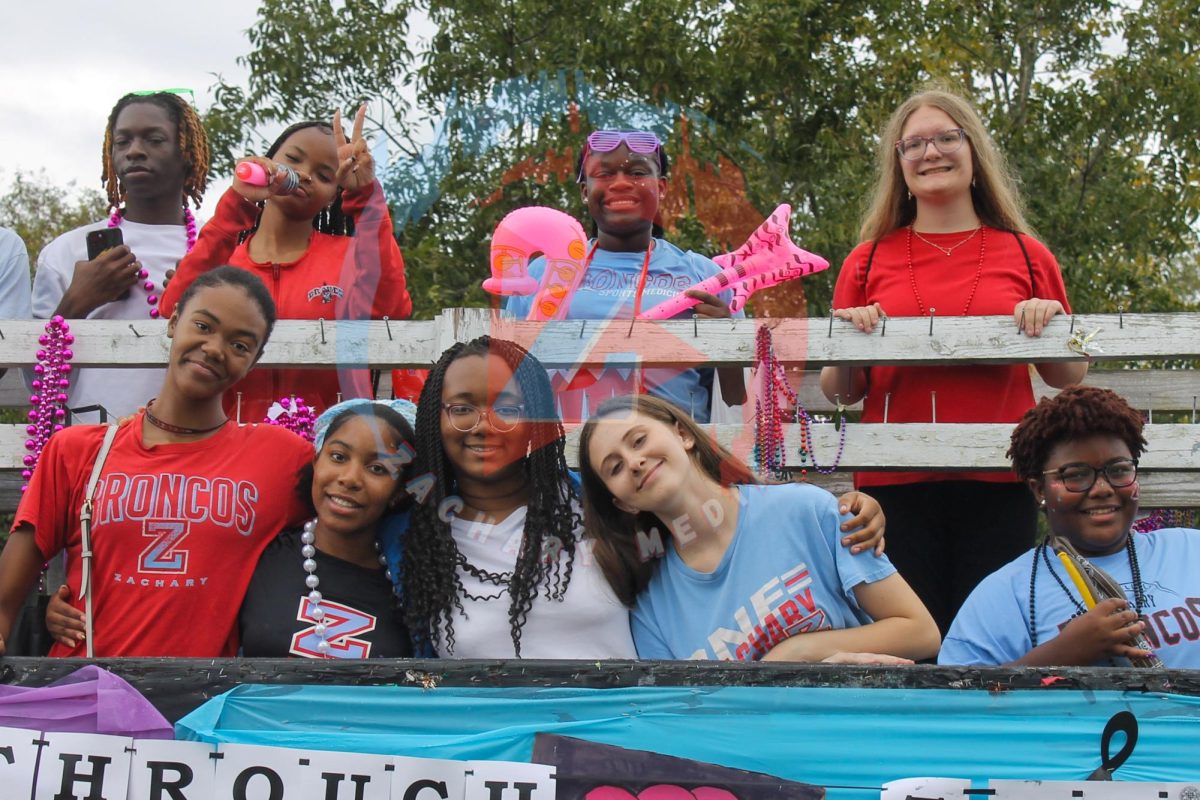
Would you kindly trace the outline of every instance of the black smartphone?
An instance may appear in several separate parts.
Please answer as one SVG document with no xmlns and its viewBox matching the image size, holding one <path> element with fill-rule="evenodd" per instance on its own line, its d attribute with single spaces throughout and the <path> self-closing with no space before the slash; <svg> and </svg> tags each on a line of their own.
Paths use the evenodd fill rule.
<svg viewBox="0 0 1200 800">
<path fill-rule="evenodd" d="M 91 231 L 86 235 L 87 257 L 89 261 L 95 260 L 102 253 L 107 250 L 123 244 L 123 236 L 120 228 L 113 227 Z"/>
</svg>

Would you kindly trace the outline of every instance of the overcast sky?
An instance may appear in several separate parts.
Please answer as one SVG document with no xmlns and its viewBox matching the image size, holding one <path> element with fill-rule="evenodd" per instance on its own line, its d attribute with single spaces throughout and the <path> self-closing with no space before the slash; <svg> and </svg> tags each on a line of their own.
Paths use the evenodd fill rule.
<svg viewBox="0 0 1200 800">
<path fill-rule="evenodd" d="M 45 169 L 51 181 L 65 185 L 69 180 L 100 189 L 102 133 L 112 104 L 128 91 L 184 87 L 193 89 L 202 111 L 212 103 L 208 90 L 219 73 L 229 81 L 244 82 L 245 72 L 235 61 L 250 49 L 244 32 L 254 24 L 259 0 L 102 0 L 3 0 L 4 34 L 0 51 L 0 190 L 6 189 L 15 170 Z M 206 210 L 211 210 L 229 180 L 214 181 L 206 195 Z"/>
</svg>

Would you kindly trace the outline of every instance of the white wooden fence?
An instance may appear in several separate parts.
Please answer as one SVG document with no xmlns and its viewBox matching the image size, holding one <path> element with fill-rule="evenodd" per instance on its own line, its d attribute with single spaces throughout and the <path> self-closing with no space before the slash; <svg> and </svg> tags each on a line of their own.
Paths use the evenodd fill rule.
<svg viewBox="0 0 1200 800">
<path fill-rule="evenodd" d="M 447 346 L 485 333 L 525 344 L 547 367 L 751 366 L 754 362 L 757 329 L 769 326 L 777 356 L 792 366 L 811 371 L 824 365 L 1025 363 L 1076 360 L 1082 357 L 1067 344 L 1073 335 L 1091 335 L 1087 346 L 1095 362 L 1200 359 L 1200 314 L 1081 315 L 1055 318 L 1040 339 L 1020 335 L 1010 317 L 894 318 L 867 336 L 843 321 L 824 318 L 675 321 L 671 322 L 575 321 L 542 324 L 503 320 L 485 309 L 449 309 L 431 321 L 380 321 L 352 323 L 279 321 L 260 364 L 265 367 L 369 366 L 373 368 L 429 367 Z M 1147 426 L 1142 501 L 1145 507 L 1200 507 L 1200 425 L 1195 424 L 1196 397 L 1200 394 L 1200 377 L 1194 369 L 1093 372 L 1088 382 L 1116 389 L 1135 406 L 1160 417 Z M 926 424 L 850 424 L 833 489 L 848 484 L 848 469 L 1004 469 L 1011 425 L 930 423 Z M 84 321 L 72 322 L 74 366 L 143 367 L 165 365 L 169 345 L 163 321 Z M 33 321 L 0 321 L 0 367 L 26 367 L 34 363 L 35 343 L 44 323 Z M 0 470 L 19 470 L 24 452 L 24 425 L 0 425 Z M 746 458 L 753 441 L 753 423 L 714 425 L 716 437 Z M 837 448 L 837 432 L 831 424 L 815 426 L 814 449 L 822 464 L 831 461 Z M 801 400 L 814 412 L 828 411 L 829 405 L 816 388 L 814 376 L 801 384 Z M 786 427 L 788 466 L 799 467 L 798 430 Z M 0 507 L 11 505 L 0 496 Z"/>
</svg>

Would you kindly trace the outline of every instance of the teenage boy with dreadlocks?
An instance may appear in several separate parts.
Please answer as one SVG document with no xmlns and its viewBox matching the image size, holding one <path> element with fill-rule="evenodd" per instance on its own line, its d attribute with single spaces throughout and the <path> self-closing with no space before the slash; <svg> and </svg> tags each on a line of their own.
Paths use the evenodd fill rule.
<svg viewBox="0 0 1200 800">
<path fill-rule="evenodd" d="M 188 203 L 198 209 L 208 180 L 209 150 L 206 134 L 196 111 L 177 94 L 125 94 L 111 110 L 104 136 L 102 178 L 113 215 L 63 234 L 42 249 L 33 282 L 32 306 L 35 319 L 60 314 L 69 319 L 147 319 L 158 316 L 156 307 L 166 271 L 172 269 L 196 241 L 196 223 Z M 77 370 L 68 391 L 70 408 L 102 405 L 112 417 L 132 414 L 149 400 L 162 381 L 163 369 L 88 369 Z M 124 243 L 88 260 L 86 239 L 88 232 L 119 227 Z M 96 413 L 80 415 L 84 421 L 97 421 Z"/>
</svg>

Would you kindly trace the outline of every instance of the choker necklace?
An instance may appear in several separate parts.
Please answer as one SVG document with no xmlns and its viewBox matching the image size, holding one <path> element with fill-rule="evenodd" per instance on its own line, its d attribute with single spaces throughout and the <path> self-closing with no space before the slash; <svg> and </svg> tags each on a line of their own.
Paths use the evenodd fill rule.
<svg viewBox="0 0 1200 800">
<path fill-rule="evenodd" d="M 158 287 L 149 277 L 149 272 L 142 266 L 138 273 L 138 278 L 144 281 L 143 288 L 147 293 L 147 302 L 150 307 L 149 316 L 154 319 L 159 318 L 160 314 L 158 307 L 159 297 L 155 292 Z M 189 208 L 184 204 L 183 211 L 184 222 L 186 233 L 186 245 L 185 254 L 191 252 L 197 240 L 197 226 L 194 216 Z M 119 208 L 111 214 L 107 228 L 119 228 L 123 220 L 123 210 Z"/>
<path fill-rule="evenodd" d="M 144 410 L 145 417 L 152 425 L 162 430 L 172 433 L 183 435 L 198 435 L 210 433 L 216 431 L 230 421 L 227 417 L 220 423 L 212 427 L 200 429 L 174 425 L 164 421 L 154 416 L 150 409 L 155 398 L 149 401 Z"/>
<path fill-rule="evenodd" d="M 954 246 L 957 247 L 973 237 L 976 233 L 980 233 L 980 248 L 975 277 L 963 308 L 962 315 L 966 316 L 969 310 L 981 279 L 986 243 L 986 234 L 981 226 L 966 239 Z M 927 241 L 909 225 L 908 229 L 907 246 L 907 264 L 911 287 L 918 306 L 920 316 L 925 316 L 927 312 L 916 283 L 912 254 L 912 239 L 914 234 L 923 241 Z M 946 249 L 933 245 L 944 252 L 949 255 Z"/>
<path fill-rule="evenodd" d="M 938 250 L 943 253 L 948 257 L 952 255 L 953 251 L 969 241 L 982 231 L 982 225 L 976 228 L 962 240 L 948 248 L 937 244 L 924 237 L 921 233 L 916 231 L 914 226 L 910 225 L 910 231 L 919 239 L 926 244 Z"/>
<path fill-rule="evenodd" d="M 324 611 L 320 606 L 324 596 L 318 589 L 320 581 L 316 573 L 317 567 L 315 541 L 315 530 L 318 520 L 314 518 L 305 523 L 300 537 L 302 542 L 301 553 L 304 559 L 302 565 L 306 573 L 305 584 L 309 590 L 306 597 L 310 605 L 308 616 L 315 621 L 313 631 L 318 638 L 317 649 L 323 658 L 333 658 L 329 654 L 331 646 L 327 638 L 328 634 Z M 377 538 L 374 544 L 380 565 L 386 567 L 387 561 Z M 388 580 L 392 579 L 389 573 Z"/>
</svg>

